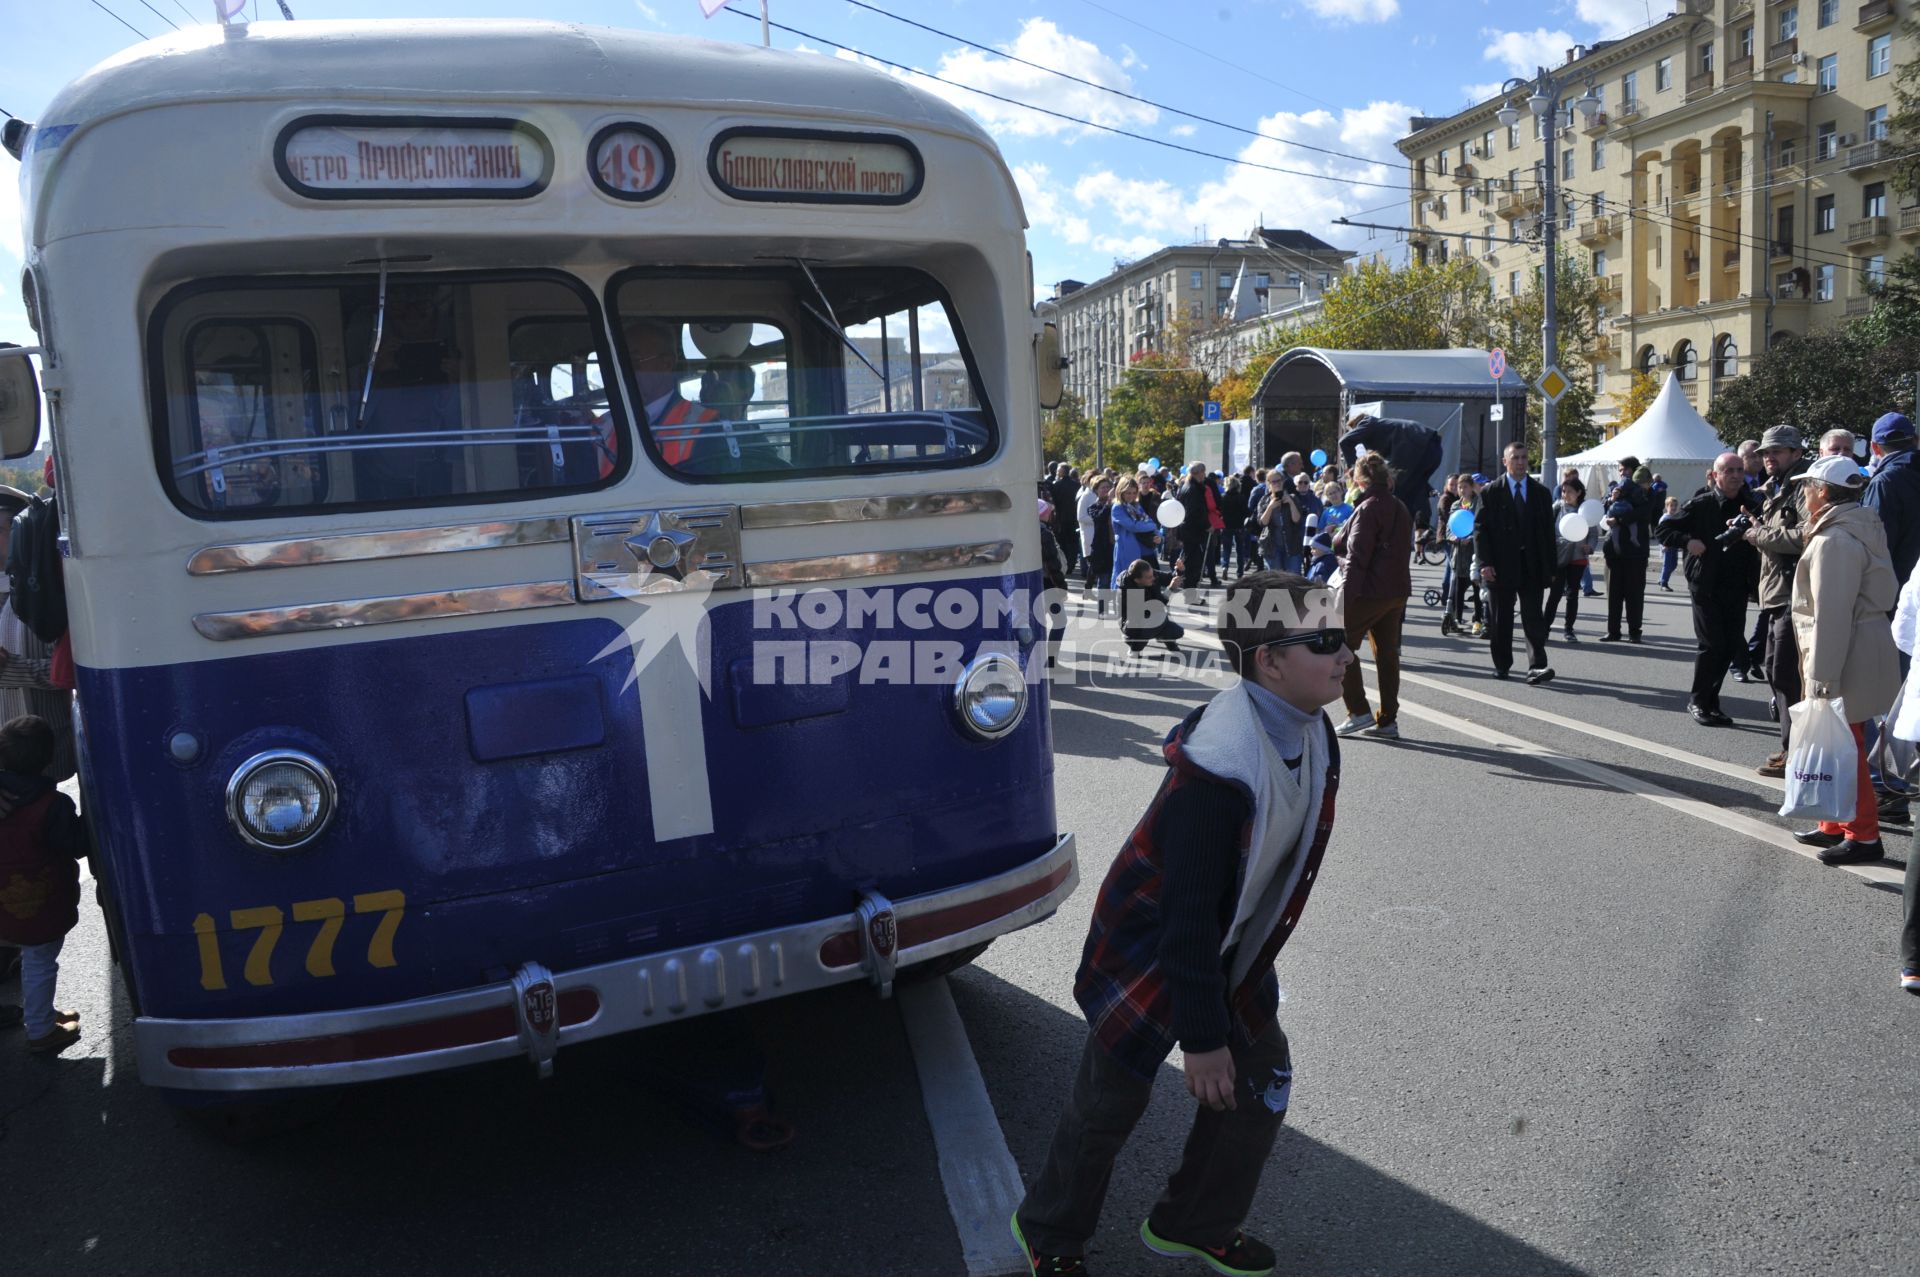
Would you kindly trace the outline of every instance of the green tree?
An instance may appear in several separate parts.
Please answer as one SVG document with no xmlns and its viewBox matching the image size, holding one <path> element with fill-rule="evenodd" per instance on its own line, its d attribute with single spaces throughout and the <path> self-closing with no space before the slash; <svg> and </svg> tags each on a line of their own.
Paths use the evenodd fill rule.
<svg viewBox="0 0 1920 1277">
<path fill-rule="evenodd" d="M 1757 437 L 1772 424 L 1793 424 L 1812 437 L 1839 426 L 1857 431 L 1888 410 L 1912 412 L 1914 404 L 1913 370 L 1920 365 L 1920 338 L 1905 337 L 1880 342 L 1858 325 L 1785 340 L 1755 358 L 1748 373 L 1727 385 L 1716 398 L 1709 417 L 1723 440 L 1730 442 Z"/>
<path fill-rule="evenodd" d="M 1558 366 L 1572 385 L 1558 402 L 1556 452 L 1562 457 L 1600 443 L 1600 431 L 1593 421 L 1593 370 L 1590 354 L 1597 340 L 1596 283 L 1587 267 L 1564 251 L 1558 255 L 1555 308 L 1558 331 Z M 1478 330 L 1470 326 L 1460 333 L 1459 345 L 1499 346 L 1505 350 L 1509 366 L 1532 385 L 1545 370 L 1543 324 L 1546 311 L 1543 274 L 1536 268 L 1529 288 L 1519 296 L 1485 302 Z M 1528 418 L 1533 441 L 1537 443 L 1544 410 L 1544 398 L 1531 388 L 1528 393 Z"/>
<path fill-rule="evenodd" d="M 1654 402 L 1663 386 L 1663 378 L 1650 372 L 1636 371 L 1630 375 L 1629 389 L 1618 407 L 1617 420 L 1623 427 L 1635 423 Z"/>
<path fill-rule="evenodd" d="M 1047 460 L 1063 460 L 1083 471 L 1093 464 L 1095 453 L 1095 430 L 1093 421 L 1086 415 L 1082 401 L 1071 392 L 1067 392 L 1058 407 L 1045 413 L 1042 422 L 1043 457 Z"/>
<path fill-rule="evenodd" d="M 1887 272 L 1883 282 L 1872 290 L 1877 300 L 1872 313 L 1851 323 L 1850 329 L 1856 336 L 1869 343 L 1883 343 L 1920 338 L 1920 254 L 1911 253 L 1896 260 Z"/>
<path fill-rule="evenodd" d="M 1891 164 L 1890 179 L 1897 192 L 1909 197 L 1920 195 L 1920 59 L 1910 59 L 1898 66 L 1893 85 L 1894 108 L 1888 121 L 1889 133 L 1887 144 L 1893 154 L 1900 157 Z M 1910 18 L 1902 23 L 1902 39 L 1894 46 L 1913 49 L 1920 38 L 1920 21 Z"/>
<path fill-rule="evenodd" d="M 1487 287 L 1483 271 L 1468 259 L 1458 258 L 1444 264 L 1414 263 L 1396 268 L 1377 261 L 1364 262 L 1358 270 L 1340 277 L 1326 293 L 1320 315 L 1304 325 L 1276 327 L 1262 353 L 1276 353 L 1300 345 L 1349 350 L 1442 349 L 1459 343 L 1462 336 L 1477 330 L 1483 318 Z M 1256 358 L 1252 363 L 1264 368 L 1266 362 Z"/>
<path fill-rule="evenodd" d="M 1211 384 L 1205 373 L 1187 366 L 1181 354 L 1148 352 L 1136 358 L 1107 398 L 1105 414 L 1106 432 L 1106 460 L 1124 470 L 1157 455 L 1168 466 L 1178 463 L 1185 451 L 1185 427 L 1200 422 Z"/>
</svg>

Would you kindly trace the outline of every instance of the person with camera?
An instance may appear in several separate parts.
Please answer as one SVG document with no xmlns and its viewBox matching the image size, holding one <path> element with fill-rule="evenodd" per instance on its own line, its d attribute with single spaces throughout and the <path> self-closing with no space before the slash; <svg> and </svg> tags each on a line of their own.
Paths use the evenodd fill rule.
<svg viewBox="0 0 1920 1277">
<path fill-rule="evenodd" d="M 1688 708 L 1695 721 L 1706 726 L 1729 726 L 1734 721 L 1721 709 L 1720 692 L 1731 662 L 1744 653 L 1746 601 L 1759 567 L 1759 553 L 1743 536 L 1761 511 L 1759 499 L 1747 484 L 1744 462 L 1736 452 L 1724 452 L 1715 460 L 1707 486 L 1659 523 L 1662 545 L 1683 551 L 1697 647 Z"/>
<path fill-rule="evenodd" d="M 1762 668 L 1773 695 L 1779 717 L 1781 748 L 1756 769 L 1761 776 L 1783 778 L 1790 739 L 1790 720 L 1786 710 L 1801 698 L 1799 656 L 1790 609 L 1794 574 L 1805 543 L 1796 481 L 1808 468 L 1801 432 L 1789 425 L 1776 425 L 1763 433 L 1760 454 L 1768 477 L 1759 489 L 1763 507 L 1756 524 L 1745 533 L 1745 539 L 1758 550 L 1761 558 L 1758 604 L 1765 641 Z"/>
</svg>

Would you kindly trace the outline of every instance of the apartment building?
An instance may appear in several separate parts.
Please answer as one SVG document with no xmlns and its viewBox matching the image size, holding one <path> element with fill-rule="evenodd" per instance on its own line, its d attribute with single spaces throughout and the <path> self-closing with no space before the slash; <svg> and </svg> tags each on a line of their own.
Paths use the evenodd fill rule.
<svg viewBox="0 0 1920 1277">
<path fill-rule="evenodd" d="M 1183 326 L 1194 347 L 1209 353 L 1232 351 L 1231 332 L 1253 329 L 1282 313 L 1297 314 L 1299 306 L 1316 300 L 1346 268 L 1353 255 L 1301 230 L 1257 228 L 1249 237 L 1168 247 L 1126 264 L 1096 282 L 1060 281 L 1052 302 L 1067 358 L 1066 387 L 1096 415 L 1131 361 L 1146 352 L 1165 353 L 1176 327 Z"/>
<path fill-rule="evenodd" d="M 1694 406 L 1706 413 L 1720 387 L 1744 371 L 1755 354 L 1782 340 L 1868 312 L 1870 282 L 1883 274 L 1889 258 L 1920 244 L 1920 208 L 1902 205 L 1890 188 L 1889 115 L 1895 110 L 1894 72 L 1913 52 L 1902 25 L 1911 4 L 1882 0 L 1679 0 L 1671 16 L 1625 38 L 1574 51 L 1553 71 L 1569 101 L 1591 90 L 1602 102 L 1595 116 L 1575 111 L 1554 137 L 1555 208 L 1543 208 L 1544 143 L 1531 111 L 1511 128 L 1498 123 L 1496 98 L 1446 118 L 1416 118 L 1397 147 L 1410 163 L 1412 248 L 1425 261 L 1464 255 L 1482 264 L 1497 296 L 1525 291 L 1541 265 L 1540 218 L 1554 217 L 1564 250 L 1582 256 L 1599 283 L 1598 347 L 1586 353 L 1596 369 L 1599 419 L 1608 421 L 1634 370 L 1674 369 Z"/>
</svg>

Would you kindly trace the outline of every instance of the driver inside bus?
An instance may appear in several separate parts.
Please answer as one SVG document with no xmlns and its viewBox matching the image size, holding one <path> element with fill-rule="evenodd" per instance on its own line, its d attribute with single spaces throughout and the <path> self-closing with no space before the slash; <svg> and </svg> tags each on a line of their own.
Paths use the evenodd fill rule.
<svg viewBox="0 0 1920 1277">
<path fill-rule="evenodd" d="M 720 421 L 720 413 L 690 401 L 681 394 L 682 367 L 681 324 L 649 318 L 631 318 L 622 324 L 628 359 L 646 427 L 651 430 L 665 464 L 678 469 L 691 460 L 697 442 L 702 442 L 704 424 Z M 601 478 L 612 473 L 615 458 L 612 419 L 608 416 L 608 438 L 604 441 L 601 462 Z"/>
</svg>

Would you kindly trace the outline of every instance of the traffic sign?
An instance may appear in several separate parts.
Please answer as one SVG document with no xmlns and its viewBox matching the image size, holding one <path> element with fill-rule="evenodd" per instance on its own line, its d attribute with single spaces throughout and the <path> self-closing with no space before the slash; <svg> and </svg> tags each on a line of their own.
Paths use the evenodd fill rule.
<svg viewBox="0 0 1920 1277">
<path fill-rule="evenodd" d="M 1204 402 L 1203 420 L 1211 422 L 1221 420 L 1221 402 L 1209 400 Z"/>
<path fill-rule="evenodd" d="M 1503 378 L 1507 367 L 1504 349 L 1496 348 L 1491 351 L 1489 359 L 1489 367 L 1492 378 L 1497 381 Z"/>
<path fill-rule="evenodd" d="M 1504 404 L 1496 403 L 1491 406 L 1489 413 L 1489 421 L 1495 423 L 1503 422 L 1504 416 Z"/>
<path fill-rule="evenodd" d="M 1550 402 L 1557 403 L 1572 385 L 1569 379 L 1555 366 L 1549 366 L 1535 384 L 1536 389 Z"/>
</svg>

